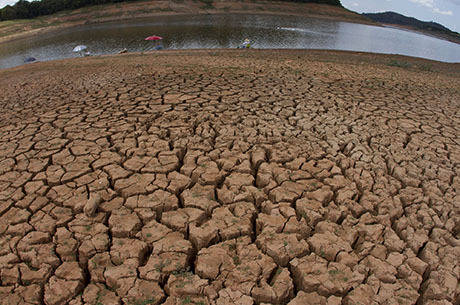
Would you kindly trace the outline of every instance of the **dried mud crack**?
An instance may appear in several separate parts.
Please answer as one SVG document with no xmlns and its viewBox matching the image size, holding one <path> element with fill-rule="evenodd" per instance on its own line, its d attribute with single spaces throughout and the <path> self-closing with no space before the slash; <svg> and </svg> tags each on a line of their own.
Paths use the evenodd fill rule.
<svg viewBox="0 0 460 305">
<path fill-rule="evenodd" d="M 134 54 L 42 63 L 0 71 L 0 304 L 92 305 L 201 304 L 325 304 L 403 304 L 452 305 L 460 303 L 460 211 L 460 112 L 460 79 L 458 65 L 433 63 L 433 71 L 424 70 L 425 61 L 412 59 L 414 70 L 387 66 L 388 56 L 337 52 L 301 51 L 179 51 L 153 54 Z"/>
</svg>

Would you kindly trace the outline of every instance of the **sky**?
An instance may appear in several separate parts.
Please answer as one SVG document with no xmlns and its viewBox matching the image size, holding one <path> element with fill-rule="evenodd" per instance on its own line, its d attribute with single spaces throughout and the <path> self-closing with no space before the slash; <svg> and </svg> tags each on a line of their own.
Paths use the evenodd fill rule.
<svg viewBox="0 0 460 305">
<path fill-rule="evenodd" d="M 460 32 L 460 0 L 341 0 L 341 2 L 347 9 L 361 13 L 364 12 L 369 13 L 389 11 L 393 11 L 410 17 L 414 17 L 423 21 L 435 21 L 457 32 Z M 14 4 L 18 0 L 0 0 L 0 8 L 1 8 L 9 4 Z"/>
<path fill-rule="evenodd" d="M 407 16 L 416 18 L 423 21 L 433 21 L 439 23 L 456 32 L 460 32 L 460 0 L 341 0 L 342 5 L 348 9 L 354 11 L 361 13 L 373 13 L 378 12 L 393 11 Z"/>
</svg>

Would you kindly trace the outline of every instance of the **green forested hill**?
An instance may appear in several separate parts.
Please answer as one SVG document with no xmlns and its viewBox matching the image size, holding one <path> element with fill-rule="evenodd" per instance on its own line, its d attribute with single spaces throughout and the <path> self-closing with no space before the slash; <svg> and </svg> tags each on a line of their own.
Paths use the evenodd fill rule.
<svg viewBox="0 0 460 305">
<path fill-rule="evenodd" d="M 385 12 L 383 13 L 363 13 L 362 15 L 369 18 L 374 21 L 381 23 L 408 26 L 419 30 L 433 32 L 441 33 L 449 35 L 453 37 L 460 38 L 460 34 L 449 29 L 445 27 L 438 23 L 432 21 L 428 22 L 422 21 L 412 17 L 408 17 L 394 12 Z"/>
</svg>

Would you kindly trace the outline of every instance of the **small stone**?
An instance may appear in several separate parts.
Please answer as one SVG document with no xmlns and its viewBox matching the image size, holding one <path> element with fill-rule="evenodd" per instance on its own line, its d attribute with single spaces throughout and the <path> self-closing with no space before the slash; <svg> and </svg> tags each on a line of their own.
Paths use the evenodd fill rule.
<svg viewBox="0 0 460 305">
<path fill-rule="evenodd" d="M 95 215 L 98 208 L 102 200 L 99 194 L 93 193 L 87 201 L 83 209 L 86 216 L 91 217 L 92 217 Z"/>
</svg>

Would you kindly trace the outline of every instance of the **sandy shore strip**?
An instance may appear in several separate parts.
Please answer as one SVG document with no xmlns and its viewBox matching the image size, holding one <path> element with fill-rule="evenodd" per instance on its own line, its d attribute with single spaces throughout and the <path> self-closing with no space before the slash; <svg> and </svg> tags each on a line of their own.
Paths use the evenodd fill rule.
<svg viewBox="0 0 460 305">
<path fill-rule="evenodd" d="M 290 304 L 397 304 L 453 305 L 459 303 L 460 151 L 460 64 L 450 64 L 406 57 L 334 51 L 268 50 L 189 50 L 82 58 L 30 64 L 0 71 L 0 294 L 2 304 L 92 305 L 149 304 Z"/>
</svg>

